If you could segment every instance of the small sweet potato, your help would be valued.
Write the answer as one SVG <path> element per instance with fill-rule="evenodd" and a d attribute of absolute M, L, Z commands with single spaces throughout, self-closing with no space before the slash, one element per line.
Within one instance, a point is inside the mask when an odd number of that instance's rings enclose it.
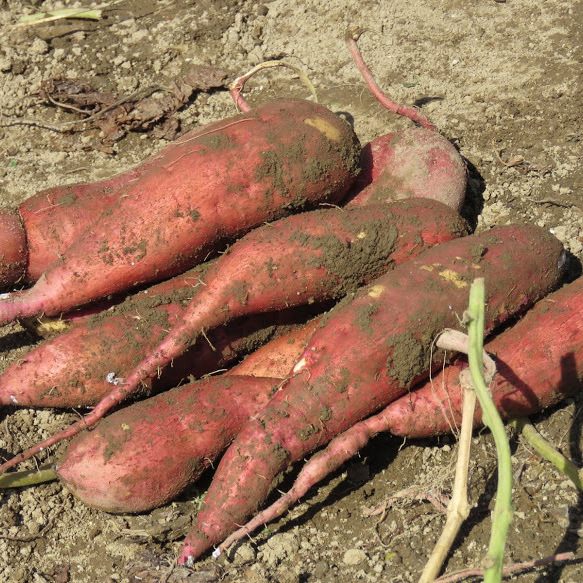
<path fill-rule="evenodd" d="M 454 146 L 444 137 L 438 133 L 424 128 L 414 128 L 382 136 L 372 141 L 363 148 L 361 165 L 363 169 L 344 201 L 347 207 L 382 202 L 392 202 L 406 198 L 417 197 L 435 199 L 459 211 L 464 203 L 467 185 L 467 170 L 464 160 Z"/>

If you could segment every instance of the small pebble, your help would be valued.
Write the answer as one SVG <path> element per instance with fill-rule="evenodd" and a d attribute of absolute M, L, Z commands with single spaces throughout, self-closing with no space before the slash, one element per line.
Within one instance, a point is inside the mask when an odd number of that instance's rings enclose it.
<path fill-rule="evenodd" d="M 357 565 L 367 559 L 366 553 L 362 550 L 358 549 L 350 549 L 345 552 L 343 559 L 344 564 L 349 565 Z"/>

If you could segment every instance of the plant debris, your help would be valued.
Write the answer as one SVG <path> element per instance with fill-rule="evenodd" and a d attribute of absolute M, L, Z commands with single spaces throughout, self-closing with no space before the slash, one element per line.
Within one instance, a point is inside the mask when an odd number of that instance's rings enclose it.
<path fill-rule="evenodd" d="M 168 86 L 152 85 L 143 88 L 128 96 L 121 97 L 113 93 L 96 90 L 87 82 L 77 79 L 52 79 L 43 81 L 39 93 L 40 97 L 52 105 L 83 117 L 75 123 L 83 123 L 102 132 L 100 151 L 113 152 L 112 145 L 121 139 L 130 131 L 151 131 L 152 137 L 173 140 L 177 137 L 180 127 L 180 121 L 173 115 L 198 92 L 227 88 L 231 77 L 224 71 L 213 67 L 203 66 L 192 66 L 184 76 L 171 82 Z"/>

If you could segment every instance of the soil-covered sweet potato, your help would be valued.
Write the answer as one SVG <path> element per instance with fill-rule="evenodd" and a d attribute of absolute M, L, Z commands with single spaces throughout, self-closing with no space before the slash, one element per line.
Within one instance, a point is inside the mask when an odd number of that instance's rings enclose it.
<path fill-rule="evenodd" d="M 346 122 L 322 106 L 305 101 L 273 101 L 250 112 L 205 127 L 166 149 L 108 210 L 67 249 L 44 273 L 31 289 L 4 296 L 0 304 L 0 323 L 6 323 L 18 317 L 42 314 L 55 315 L 92 301 L 129 289 L 137 285 L 175 275 L 203 261 L 208 255 L 221 249 L 226 240 L 232 240 L 261 224 L 323 202 L 337 203 L 347 191 L 358 171 L 360 148 L 355 134 Z"/>
<path fill-rule="evenodd" d="M 191 561 L 222 540 L 257 511 L 269 493 L 272 482 L 279 472 L 403 394 L 428 374 L 433 362 L 442 357 L 434 348 L 433 341 L 442 329 L 455 326 L 466 305 L 469 286 L 475 277 L 484 277 L 488 283 L 485 325 L 488 332 L 556 288 L 561 278 L 564 252 L 559 241 L 543 229 L 530 226 L 510 226 L 444 243 L 380 277 L 356 293 L 353 300 L 335 309 L 310 341 L 294 372 L 264 409 L 248 421 L 223 457 L 198 515 L 196 527 L 186 539 L 179 562 Z"/>

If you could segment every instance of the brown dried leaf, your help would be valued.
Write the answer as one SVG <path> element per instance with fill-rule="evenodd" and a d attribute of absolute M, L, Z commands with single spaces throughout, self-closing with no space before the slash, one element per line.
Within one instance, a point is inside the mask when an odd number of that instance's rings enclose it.
<path fill-rule="evenodd" d="M 81 121 L 104 132 L 103 144 L 109 146 L 124 137 L 128 131 L 148 131 L 153 128 L 154 137 L 172 140 L 177 136 L 179 129 L 179 121 L 171 116 L 190 100 L 195 92 L 226 87 L 230 79 L 226 72 L 213 67 L 201 66 L 192 66 L 183 77 L 175 80 L 166 88 L 151 87 L 126 98 L 121 98 L 112 93 L 95 91 L 86 81 L 54 79 L 45 81 L 41 84 L 39 95 L 53 105 L 89 116 Z M 153 91 L 162 92 L 160 96 L 152 97 Z"/>

